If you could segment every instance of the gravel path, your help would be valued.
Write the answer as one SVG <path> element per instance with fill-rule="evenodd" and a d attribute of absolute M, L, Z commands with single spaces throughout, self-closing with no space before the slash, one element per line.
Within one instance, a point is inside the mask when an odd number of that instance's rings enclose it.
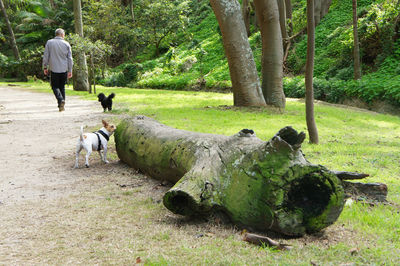
<path fill-rule="evenodd" d="M 80 125 L 92 127 L 101 124 L 101 119 L 105 116 L 99 104 L 91 101 L 84 101 L 74 97 L 67 97 L 66 112 L 59 112 L 53 94 L 37 93 L 10 87 L 0 87 L 0 95 L 4 95 L 0 99 L 0 163 L 1 167 L 0 178 L 0 204 L 8 204 L 27 199 L 34 200 L 47 197 L 55 197 L 66 194 L 65 188 L 76 182 L 75 177 L 70 175 L 70 171 L 64 171 L 73 166 L 74 150 L 79 132 Z M 59 160 L 66 156 L 71 159 L 67 164 Z"/>
<path fill-rule="evenodd" d="M 118 162 L 114 147 L 110 144 L 109 157 L 110 165 L 102 163 L 97 153 L 93 153 L 90 158 L 91 168 L 73 169 L 75 157 L 75 148 L 81 125 L 85 127 L 85 131 L 93 131 L 101 128 L 101 119 L 112 120 L 117 117 L 104 113 L 99 103 L 94 101 L 85 101 L 75 97 L 67 97 L 65 112 L 59 112 L 53 95 L 49 93 L 38 93 L 19 87 L 0 87 L 0 144 L 0 265 L 41 265 L 49 254 L 43 251 L 55 245 L 48 239 L 60 240 L 65 232 L 49 234 L 50 224 L 67 218 L 69 209 L 62 203 L 70 200 L 70 196 L 79 197 L 84 194 L 106 186 L 115 186 L 119 182 L 129 181 L 132 176 L 133 170 Z M 80 165 L 83 166 L 85 152 L 81 152 Z M 41 252 L 46 255 L 34 255 Z M 54 257 L 53 262 L 58 260 Z"/>

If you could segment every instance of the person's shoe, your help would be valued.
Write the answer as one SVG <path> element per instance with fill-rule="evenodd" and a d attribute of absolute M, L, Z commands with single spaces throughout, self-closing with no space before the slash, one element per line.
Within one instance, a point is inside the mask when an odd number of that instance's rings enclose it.
<path fill-rule="evenodd" d="M 61 112 L 65 110 L 64 105 L 65 107 L 65 101 L 62 101 L 59 106 L 59 111 Z"/>

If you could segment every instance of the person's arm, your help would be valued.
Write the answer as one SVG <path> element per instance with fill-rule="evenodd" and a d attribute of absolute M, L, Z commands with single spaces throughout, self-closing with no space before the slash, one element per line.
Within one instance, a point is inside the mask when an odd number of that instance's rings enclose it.
<path fill-rule="evenodd" d="M 68 53 L 67 57 L 68 63 L 68 78 L 71 78 L 72 76 L 73 61 L 71 47 L 72 46 L 68 45 Z"/>
<path fill-rule="evenodd" d="M 48 42 L 47 41 L 45 48 L 43 58 L 43 71 L 45 75 L 48 75 L 48 71 L 49 57 L 50 55 L 48 46 Z"/>

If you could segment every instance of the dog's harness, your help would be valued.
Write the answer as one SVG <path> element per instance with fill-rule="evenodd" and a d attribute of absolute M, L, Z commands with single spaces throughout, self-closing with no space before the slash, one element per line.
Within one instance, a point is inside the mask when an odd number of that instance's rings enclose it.
<path fill-rule="evenodd" d="M 101 149 L 101 144 L 100 133 L 108 142 L 109 140 L 109 136 L 101 130 L 96 131 L 98 132 L 94 132 L 93 131 L 94 135 L 95 133 L 98 139 L 98 149 L 96 150 L 100 151 Z"/>

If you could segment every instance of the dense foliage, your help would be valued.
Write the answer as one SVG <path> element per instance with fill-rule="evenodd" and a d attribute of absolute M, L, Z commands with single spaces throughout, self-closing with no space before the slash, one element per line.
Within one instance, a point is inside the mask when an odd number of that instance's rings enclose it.
<path fill-rule="evenodd" d="M 167 1 L 133 0 L 82 0 L 84 30 L 87 44 L 93 44 L 98 41 L 107 46 L 107 53 L 99 52 L 96 64 L 98 82 L 110 86 L 120 86 L 162 88 L 177 90 L 189 89 L 200 90 L 229 90 L 231 86 L 228 67 L 222 45 L 220 31 L 208 0 Z M 358 81 L 353 81 L 353 63 L 352 10 L 351 1 L 343 0 L 333 0 L 329 13 L 323 18 L 316 31 L 315 88 L 316 98 L 332 102 L 340 102 L 347 98 L 359 98 L 368 103 L 379 100 L 400 104 L 400 5 L 398 0 L 358 0 L 358 26 L 359 30 L 363 78 Z M 21 61 L 14 60 L 8 40 L 9 36 L 5 22 L 0 18 L 0 77 L 16 77 L 23 78 L 34 75 L 41 77 L 41 57 L 46 40 L 52 37 L 55 28 L 62 27 L 70 34 L 73 30 L 72 0 L 39 0 L 31 1 L 5 1 L 21 55 Z M 304 97 L 303 75 L 306 55 L 305 14 L 305 0 L 293 0 L 293 34 L 299 33 L 291 47 L 285 67 L 287 75 L 284 81 L 285 94 L 290 97 Z M 260 35 L 252 19 L 250 42 L 260 72 L 261 42 Z M 89 45 L 84 49 L 92 50 Z"/>

